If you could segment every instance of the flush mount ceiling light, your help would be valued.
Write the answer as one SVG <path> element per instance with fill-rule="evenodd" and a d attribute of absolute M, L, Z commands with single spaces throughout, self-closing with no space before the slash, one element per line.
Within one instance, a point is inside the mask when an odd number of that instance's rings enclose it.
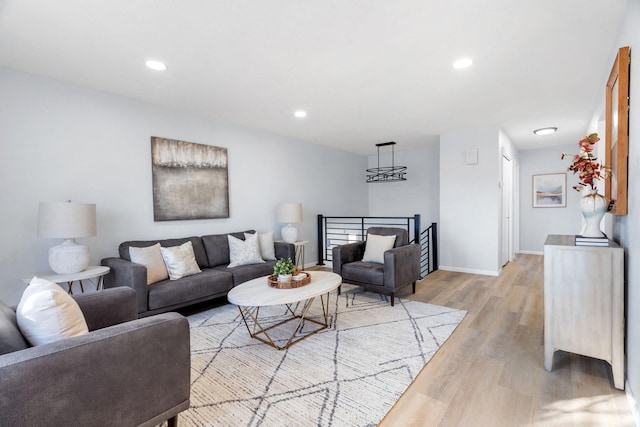
<path fill-rule="evenodd" d="M 159 71 L 163 71 L 167 69 L 167 66 L 163 63 L 159 61 L 155 60 L 146 60 L 145 65 L 149 68 L 153 70 Z"/>
<path fill-rule="evenodd" d="M 556 127 L 544 127 L 546 128 L 542 128 L 534 130 L 533 133 L 537 135 L 548 135 L 556 132 L 558 128 Z"/>
<path fill-rule="evenodd" d="M 378 153 L 378 168 L 371 168 L 366 170 L 368 173 L 366 183 L 387 182 L 406 181 L 405 177 L 407 168 L 406 166 L 395 166 L 394 161 L 394 146 L 397 142 L 388 142 L 384 143 L 380 143 L 376 144 Z M 385 146 L 391 146 L 391 166 L 384 167 L 380 167 L 380 148 Z"/>
<path fill-rule="evenodd" d="M 294 116 L 298 118 L 303 118 L 307 116 L 307 112 L 305 111 L 299 110 L 294 112 Z"/>
<path fill-rule="evenodd" d="M 453 63 L 453 67 L 456 69 L 461 69 L 466 68 L 472 65 L 473 62 L 471 58 L 460 58 Z"/>

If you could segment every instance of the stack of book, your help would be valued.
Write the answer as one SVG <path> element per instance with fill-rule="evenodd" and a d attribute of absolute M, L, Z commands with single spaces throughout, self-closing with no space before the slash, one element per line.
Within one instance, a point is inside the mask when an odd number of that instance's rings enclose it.
<path fill-rule="evenodd" d="M 600 237 L 586 237 L 579 235 L 575 235 L 575 246 L 609 246 L 609 241 L 606 236 Z"/>

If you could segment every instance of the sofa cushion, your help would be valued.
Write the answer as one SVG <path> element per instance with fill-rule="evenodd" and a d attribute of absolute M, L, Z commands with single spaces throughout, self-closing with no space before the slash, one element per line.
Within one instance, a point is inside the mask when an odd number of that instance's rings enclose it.
<path fill-rule="evenodd" d="M 226 266 L 218 266 L 214 268 L 217 270 L 233 274 L 233 281 L 234 287 L 249 280 L 264 276 L 272 275 L 274 266 L 277 261 L 265 261 L 264 263 L 258 264 L 252 264 L 229 268 Z"/>
<path fill-rule="evenodd" d="M 260 251 L 258 241 L 258 235 L 245 233 L 245 240 L 239 239 L 228 234 L 228 241 L 230 252 L 230 262 L 228 267 L 230 268 L 243 265 L 256 264 L 264 263 L 264 261 L 260 256 Z"/>
<path fill-rule="evenodd" d="M 409 237 L 408 230 L 406 229 L 395 227 L 371 227 L 367 229 L 367 233 L 383 236 L 395 235 L 396 237 L 394 247 L 395 248 L 407 245 L 409 243 L 408 238 Z"/>
<path fill-rule="evenodd" d="M 87 334 L 88 328 L 82 312 L 75 300 L 57 284 L 40 278 L 34 277 L 23 294 L 16 310 L 17 322 L 21 332 L 31 345 L 41 345 L 60 340 L 65 338 Z"/>
<path fill-rule="evenodd" d="M 214 267 L 222 265 L 225 266 L 230 263 L 230 259 L 228 239 L 227 235 L 233 236 L 244 241 L 244 233 L 255 233 L 255 230 L 248 230 L 244 232 L 240 232 L 220 234 L 202 236 L 201 240 L 205 249 L 206 257 L 207 258 L 209 267 Z"/>
<path fill-rule="evenodd" d="M 181 278 L 177 281 L 165 280 L 148 286 L 148 309 L 153 310 L 216 295 L 225 295 L 233 286 L 233 280 L 230 273 L 206 268 L 199 274 Z"/>
<path fill-rule="evenodd" d="M 396 235 L 385 236 L 368 233 L 366 241 L 365 250 L 362 261 L 367 262 L 374 262 L 384 264 L 384 252 L 393 248 L 396 239 Z"/>
<path fill-rule="evenodd" d="M 128 241 L 124 242 L 119 245 L 119 257 L 131 261 L 129 250 L 130 247 L 145 247 L 152 246 L 158 243 L 163 247 L 172 247 L 179 246 L 188 241 L 191 241 L 197 263 L 200 268 L 208 267 L 207 254 L 203 245 L 203 243 L 200 237 L 192 236 L 193 237 L 160 240 L 140 241 Z"/>
<path fill-rule="evenodd" d="M 21 333 L 17 323 L 16 313 L 10 308 L 0 301 L 0 355 L 5 354 L 24 349 L 30 347 Z"/>
<path fill-rule="evenodd" d="M 258 233 L 258 240 L 260 253 L 260 257 L 265 261 L 272 260 L 276 260 L 275 251 L 275 245 L 273 235 L 273 231 L 262 233 Z M 244 233 L 245 240 L 252 235 L 248 233 Z"/>
<path fill-rule="evenodd" d="M 129 248 L 130 256 L 132 262 L 143 265 L 147 268 L 147 284 L 151 284 L 162 280 L 166 280 L 169 276 L 167 268 L 161 252 L 161 247 L 159 243 L 148 247 L 139 248 L 133 246 Z"/>
<path fill-rule="evenodd" d="M 183 244 L 175 247 L 160 248 L 161 253 L 167 268 L 170 280 L 177 280 L 184 277 L 200 273 L 201 271 L 196 261 L 191 241 L 188 241 Z"/>
<path fill-rule="evenodd" d="M 348 283 L 352 281 L 382 286 L 384 285 L 384 265 L 377 263 L 357 261 L 358 262 L 347 263 L 342 266 L 341 277 L 342 275 L 343 282 Z"/>

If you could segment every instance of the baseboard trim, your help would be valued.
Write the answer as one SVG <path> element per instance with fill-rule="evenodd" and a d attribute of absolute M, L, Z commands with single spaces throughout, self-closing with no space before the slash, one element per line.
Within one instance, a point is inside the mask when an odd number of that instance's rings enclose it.
<path fill-rule="evenodd" d="M 524 254 L 535 255 L 544 255 L 543 251 L 529 251 L 521 250 L 516 253 Z"/>
<path fill-rule="evenodd" d="M 473 269 L 461 268 L 448 266 L 444 266 L 440 265 L 438 268 L 441 270 L 456 272 L 475 274 L 485 275 L 492 276 L 500 276 L 500 271 L 483 270 Z"/>
<path fill-rule="evenodd" d="M 632 414 L 634 421 L 636 426 L 640 426 L 640 409 L 629 384 L 628 379 L 625 383 L 625 392 Z"/>

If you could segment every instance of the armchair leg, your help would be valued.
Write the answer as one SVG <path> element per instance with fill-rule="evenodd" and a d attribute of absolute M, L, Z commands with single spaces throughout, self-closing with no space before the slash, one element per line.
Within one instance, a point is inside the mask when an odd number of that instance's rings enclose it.
<path fill-rule="evenodd" d="M 167 420 L 168 426 L 169 427 L 178 427 L 178 415 L 176 415 Z"/>
<path fill-rule="evenodd" d="M 412 284 L 412 291 L 414 295 L 416 291 L 416 283 L 415 280 Z"/>
<path fill-rule="evenodd" d="M 390 294 L 390 300 L 392 308 L 394 306 L 394 302 L 395 294 L 396 293 L 392 292 Z"/>
<path fill-rule="evenodd" d="M 337 294 L 340 295 L 341 295 L 341 286 L 342 285 L 338 286 Z"/>

